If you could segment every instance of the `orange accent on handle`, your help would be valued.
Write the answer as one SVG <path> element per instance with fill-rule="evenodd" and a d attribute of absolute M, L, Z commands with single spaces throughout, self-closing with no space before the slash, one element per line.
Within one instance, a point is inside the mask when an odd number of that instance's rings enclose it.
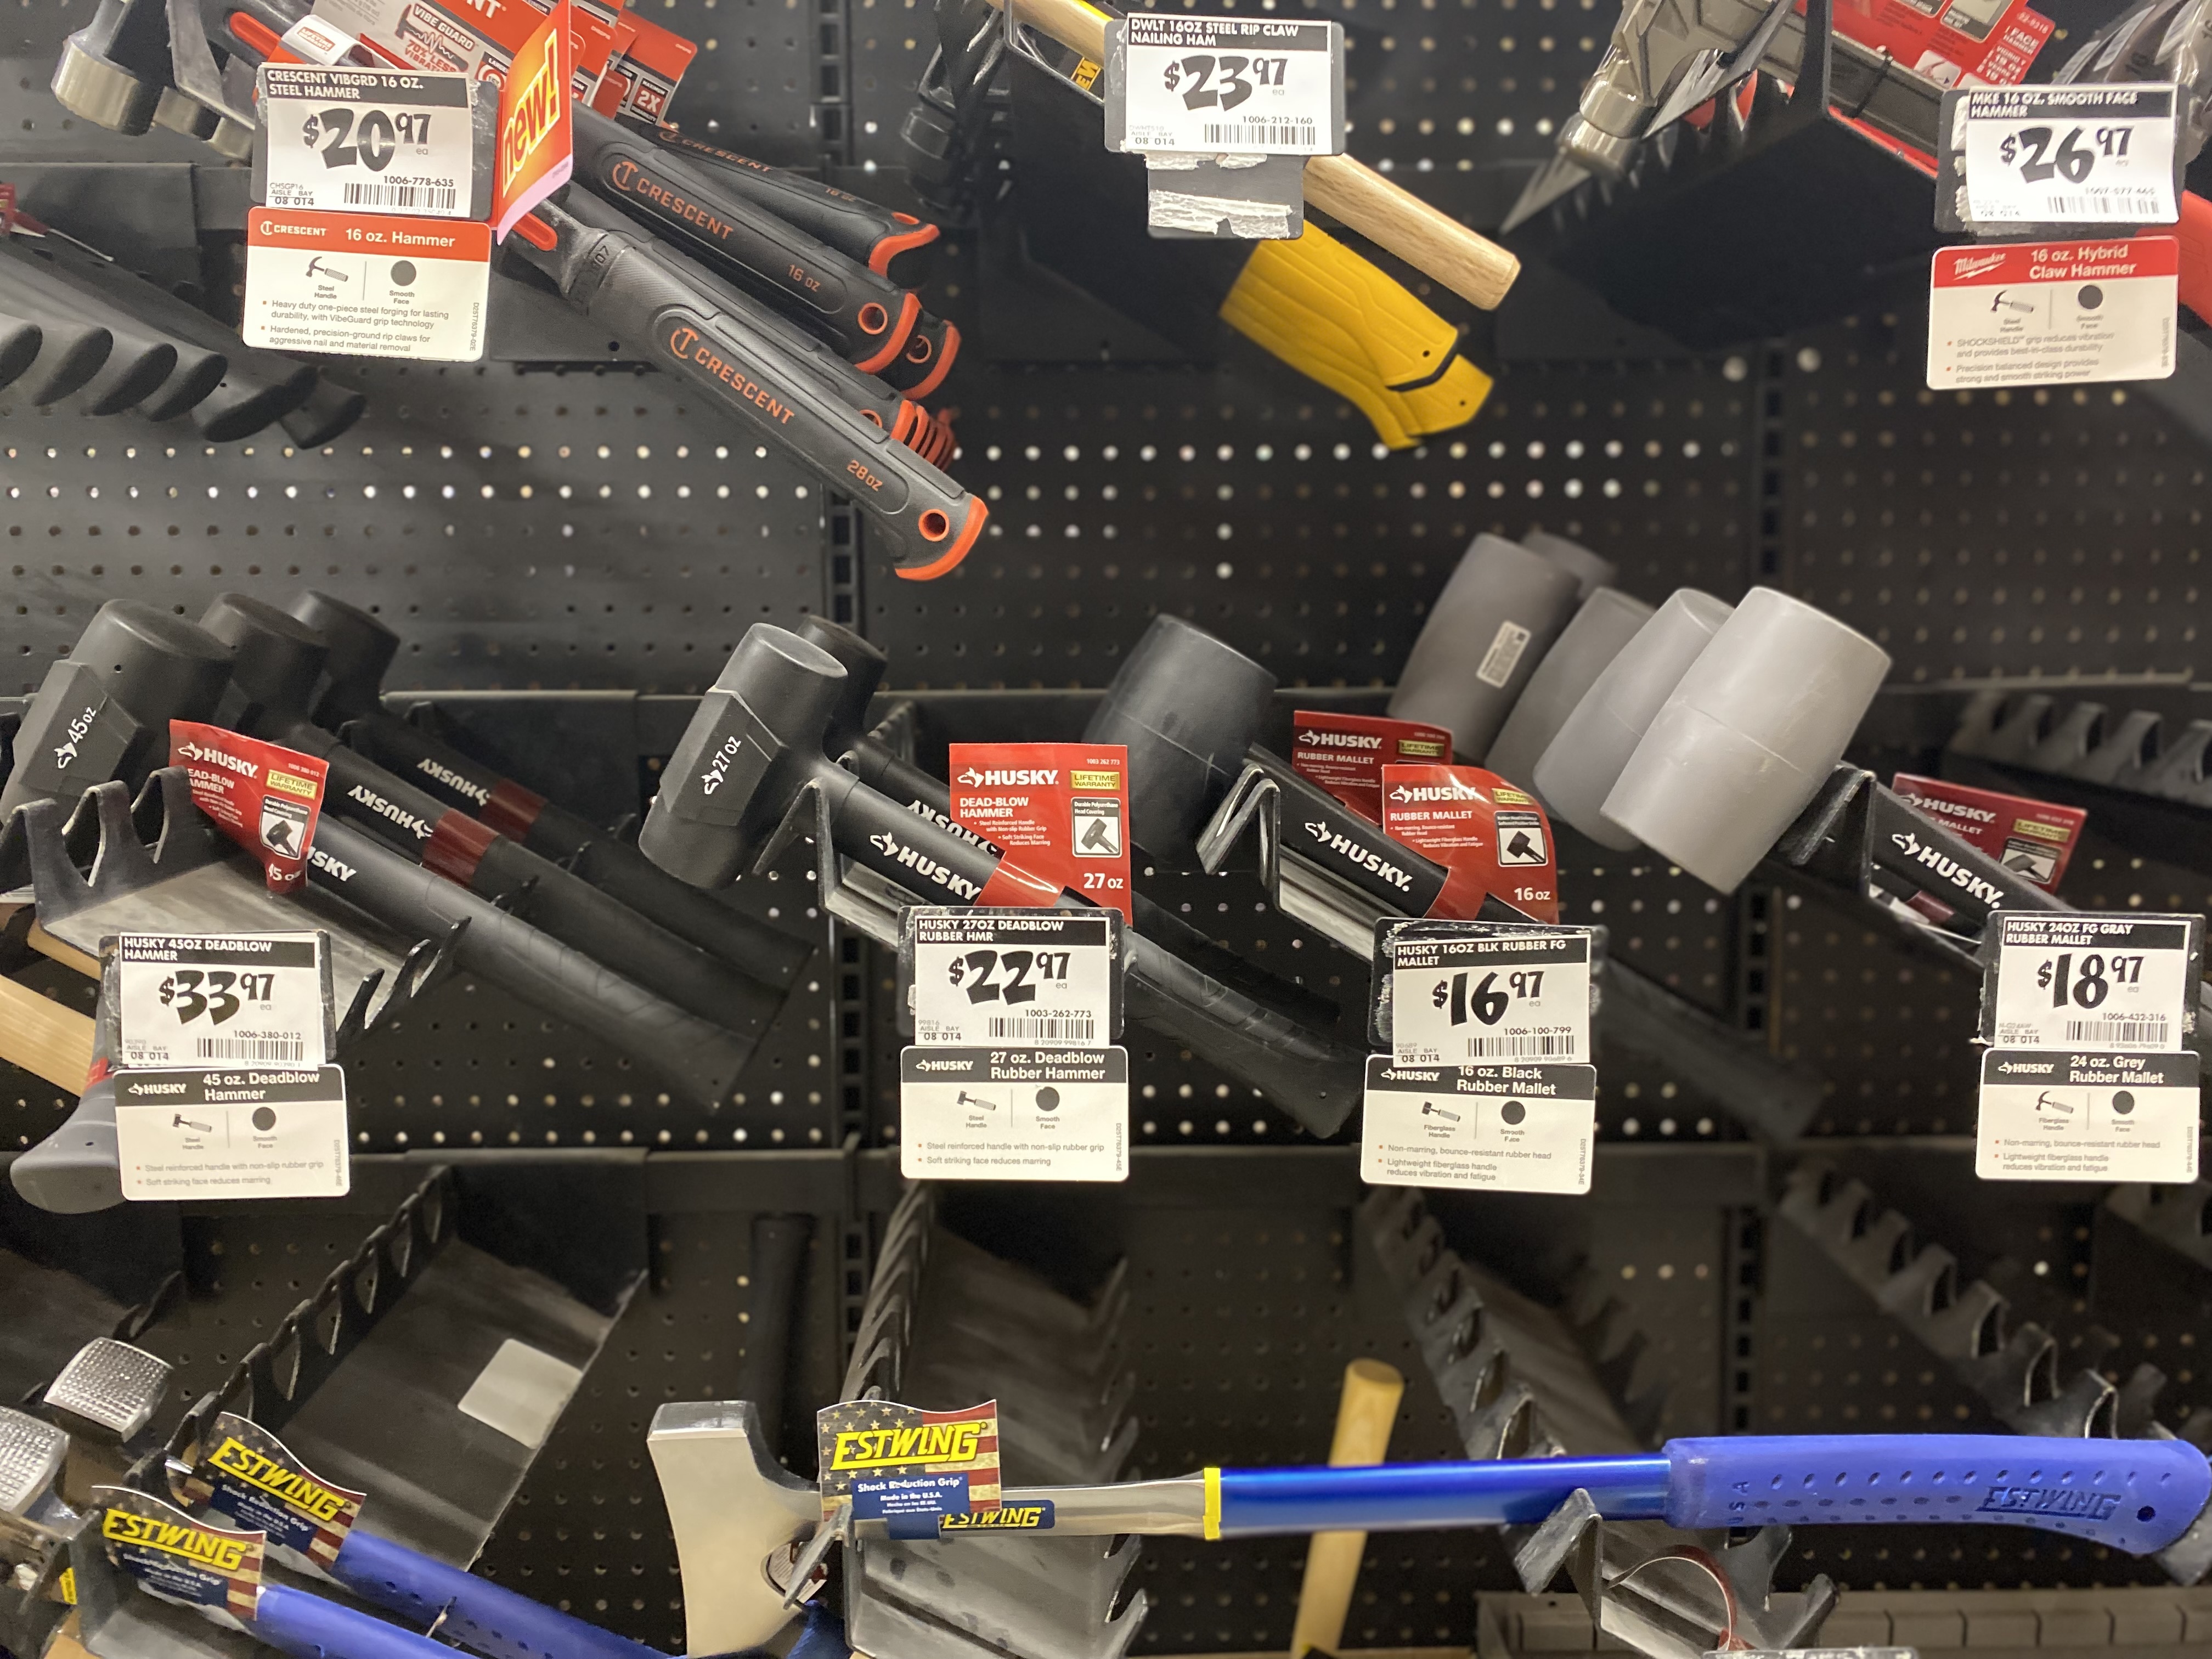
<path fill-rule="evenodd" d="M 941 386 L 957 357 L 960 343 L 960 336 L 956 325 L 948 321 L 945 324 L 940 351 L 934 369 L 921 382 L 908 390 L 907 394 L 918 399 L 927 398 Z"/>
<path fill-rule="evenodd" d="M 259 20 L 243 11 L 234 11 L 227 18 L 228 26 L 233 36 L 249 50 L 257 53 L 266 61 L 275 63 L 295 63 L 301 61 L 282 49 L 281 37 Z"/>
<path fill-rule="evenodd" d="M 969 496 L 969 509 L 950 548 L 934 561 L 919 567 L 894 566 L 894 574 L 903 580 L 927 580 L 940 577 L 957 567 L 963 561 L 981 533 L 988 517 L 988 507 L 980 497 Z"/>
<path fill-rule="evenodd" d="M 856 361 L 854 366 L 864 373 L 873 374 L 896 361 L 905 346 L 921 312 L 919 298 L 910 291 L 902 295 L 902 302 L 897 319 L 885 334 L 877 351 L 863 360 Z"/>
<path fill-rule="evenodd" d="M 937 239 L 940 233 L 938 225 L 911 220 L 908 216 L 897 215 L 901 218 L 918 226 L 915 230 L 888 234 L 871 250 L 867 262 L 869 269 L 880 275 L 889 275 L 889 265 L 900 253 L 927 244 Z"/>
<path fill-rule="evenodd" d="M 491 789 L 479 812 L 483 823 L 495 832 L 518 842 L 524 841 L 547 803 L 546 799 L 511 780 L 502 780 Z"/>
<path fill-rule="evenodd" d="M 469 886 L 485 854 L 501 838 L 496 833 L 476 819 L 457 811 L 447 811 L 433 826 L 431 836 L 423 846 L 422 861 L 425 868 L 463 888 Z"/>
<path fill-rule="evenodd" d="M 545 221 L 533 213 L 526 215 L 513 228 L 526 241 L 543 251 L 552 251 L 557 245 L 557 234 Z"/>

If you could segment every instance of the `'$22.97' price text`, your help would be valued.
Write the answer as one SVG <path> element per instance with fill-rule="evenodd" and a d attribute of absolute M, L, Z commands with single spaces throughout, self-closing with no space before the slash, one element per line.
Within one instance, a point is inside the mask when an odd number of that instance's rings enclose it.
<path fill-rule="evenodd" d="M 274 994 L 274 974 L 180 969 L 165 977 L 159 989 L 160 1004 L 174 1011 L 180 1024 L 187 1024 L 206 1014 L 211 1025 L 220 1025 L 230 1020 L 249 1004 L 268 1005 Z"/>
<path fill-rule="evenodd" d="M 1036 1001 L 1041 982 L 1063 983 L 1069 975 L 1070 951 L 994 951 L 984 948 L 955 958 L 948 965 L 947 976 L 952 986 L 963 987 L 971 1005 L 999 1000 L 1011 1006 Z M 995 976 L 1004 969 L 1004 980 Z"/>

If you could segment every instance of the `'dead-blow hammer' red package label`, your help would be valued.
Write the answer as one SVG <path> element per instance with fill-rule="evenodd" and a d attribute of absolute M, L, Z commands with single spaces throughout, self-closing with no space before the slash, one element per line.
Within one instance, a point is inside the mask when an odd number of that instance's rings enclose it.
<path fill-rule="evenodd" d="M 1898 774 L 1893 782 L 1896 793 L 1923 814 L 1949 829 L 1988 856 L 2047 891 L 2057 889 L 2087 815 L 2086 811 L 1915 775 Z"/>
<path fill-rule="evenodd" d="M 1390 836 L 1435 860 L 1449 872 L 1445 887 L 1427 913 L 1431 917 L 1473 918 L 1491 894 L 1538 921 L 1559 921 L 1557 872 L 1548 818 L 1534 798 L 1486 769 L 1462 765 L 1388 765 L 1382 773 L 1382 825 Z"/>
<path fill-rule="evenodd" d="M 1133 917 L 1127 818 L 1127 747 L 1116 744 L 952 744 L 949 757 L 951 816 L 958 823 L 990 841 L 1005 854 L 1002 869 L 1010 867 L 1047 884 L 1054 896 L 1062 888 Z M 1001 894 L 996 879 L 977 902 L 987 906 L 1049 903 L 1052 899 L 1021 896 L 1010 881 Z M 1033 882 L 1023 890 L 1044 891 Z"/>
<path fill-rule="evenodd" d="M 169 763 L 185 769 L 195 804 L 233 840 L 253 854 L 263 865 L 270 891 L 289 893 L 302 881 L 324 796 L 328 766 L 323 760 L 216 726 L 172 720 Z"/>
<path fill-rule="evenodd" d="M 1299 710 L 1293 712 L 1292 769 L 1370 821 L 1382 822 L 1382 769 L 1387 765 L 1449 763 L 1452 754 L 1451 733 L 1441 727 L 1391 718 Z"/>

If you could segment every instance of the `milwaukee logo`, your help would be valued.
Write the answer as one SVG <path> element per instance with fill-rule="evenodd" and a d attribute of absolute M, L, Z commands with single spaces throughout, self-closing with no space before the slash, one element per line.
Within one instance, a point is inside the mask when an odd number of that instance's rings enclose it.
<path fill-rule="evenodd" d="M 1389 799 L 1399 803 L 1477 800 L 1481 799 L 1480 790 L 1458 781 L 1438 785 L 1410 786 L 1403 785 L 1394 786 L 1389 793 Z"/>
<path fill-rule="evenodd" d="M 1999 887 L 1978 876 L 1935 846 L 1921 844 L 1910 831 L 1893 833 L 1890 839 L 1905 855 L 1944 879 L 1963 893 L 1992 905 L 2000 902 L 2005 896 Z"/>
<path fill-rule="evenodd" d="M 253 1450 L 235 1438 L 227 1438 L 209 1460 L 210 1466 L 279 1499 L 299 1512 L 322 1522 L 333 1521 L 344 1512 L 349 1495 L 331 1489 L 302 1472 Z"/>
<path fill-rule="evenodd" d="M 491 791 L 433 758 L 426 757 L 417 762 L 416 769 L 419 773 L 448 789 L 479 805 L 489 802 Z"/>
<path fill-rule="evenodd" d="M 939 811 L 927 802 L 916 799 L 907 804 L 908 811 L 977 846 L 996 851 L 994 845 L 975 832 Z"/>
<path fill-rule="evenodd" d="M 79 744 L 89 730 L 104 702 L 103 699 L 88 706 L 65 726 L 64 742 L 53 750 L 57 770 L 66 770 L 80 754 Z"/>
<path fill-rule="evenodd" d="M 2110 1519 L 2121 1498 L 2119 1493 L 2063 1486 L 2045 1487 L 2000 1486 L 1990 1487 L 1980 1509 L 1983 1512 L 2054 1516 L 2090 1521 Z"/>
<path fill-rule="evenodd" d="M 259 769 L 253 762 L 217 748 L 189 742 L 179 747 L 176 753 L 188 761 L 204 762 L 249 779 L 258 777 Z"/>
<path fill-rule="evenodd" d="M 973 1421 L 920 1425 L 896 1428 L 844 1431 L 836 1436 L 830 1468 L 835 1470 L 895 1468 L 918 1463 L 937 1465 L 973 1462 L 978 1456 L 984 1424 Z"/>
<path fill-rule="evenodd" d="M 900 868 L 912 872 L 955 896 L 970 902 L 981 895 L 981 887 L 920 850 L 902 843 L 886 830 L 869 837 L 869 842 Z"/>
<path fill-rule="evenodd" d="M 348 791 L 348 797 L 407 832 L 419 841 L 428 841 L 433 832 L 431 825 L 363 785 L 356 784 Z"/>
<path fill-rule="evenodd" d="M 1401 890 L 1410 890 L 1413 884 L 1410 875 L 1370 849 L 1346 836 L 1333 830 L 1326 822 L 1309 821 L 1303 826 L 1320 848 L 1378 876 Z"/>
<path fill-rule="evenodd" d="M 1365 750 L 1380 750 L 1382 740 L 1380 735 L 1330 732 L 1309 729 L 1301 733 L 1299 741 L 1306 746 Z"/>
<path fill-rule="evenodd" d="M 234 1572 L 246 1562 L 250 1546 L 247 1540 L 226 1537 L 176 1522 L 110 1508 L 103 1516 L 100 1535 L 112 1541 L 167 1553 L 225 1573 Z"/>
<path fill-rule="evenodd" d="M 316 846 L 310 848 L 309 858 L 313 866 L 342 882 L 350 882 L 358 872 L 355 866 L 339 860 Z"/>
<path fill-rule="evenodd" d="M 1961 254 L 1954 258 L 1951 271 L 1954 278 L 1964 279 L 1984 273 L 2002 264 L 2006 256 L 2003 252 L 1990 254 Z"/>
<path fill-rule="evenodd" d="M 1057 785 L 1060 775 L 1057 769 L 980 769 L 971 767 L 958 775 L 957 781 L 967 787 L 1050 787 Z"/>

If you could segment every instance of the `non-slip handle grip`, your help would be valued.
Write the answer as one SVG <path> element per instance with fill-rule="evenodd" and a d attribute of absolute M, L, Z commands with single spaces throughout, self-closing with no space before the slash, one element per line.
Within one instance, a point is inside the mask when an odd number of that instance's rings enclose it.
<path fill-rule="evenodd" d="M 451 1659 L 452 1650 L 429 1638 L 304 1591 L 274 1584 L 261 1587 L 256 1613 L 247 1627 L 258 1639 L 297 1659 Z"/>
<path fill-rule="evenodd" d="M 448 1640 L 491 1659 L 665 1659 L 659 1652 L 389 1540 L 356 1529 L 350 1534 L 331 1568 L 332 1577 L 365 1600 L 426 1626 L 443 1615 L 441 1634 Z"/>
<path fill-rule="evenodd" d="M 2182 1440 L 1871 1434 L 1792 1437 L 1735 1437 L 1674 1440 L 1663 1448 L 1669 1467 L 1666 1519 L 1678 1528 L 1890 1522 L 1984 1523 L 2026 1526 L 2086 1539 L 2135 1554 L 2149 1554 L 2172 1543 L 2194 1522 L 2212 1492 L 2212 1468 L 2203 1452 Z"/>

